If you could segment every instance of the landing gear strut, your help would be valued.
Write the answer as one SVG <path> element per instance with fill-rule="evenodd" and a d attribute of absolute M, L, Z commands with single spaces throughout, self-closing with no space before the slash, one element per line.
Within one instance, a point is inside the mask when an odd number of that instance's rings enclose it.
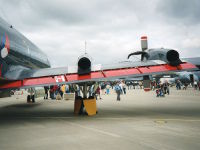
<path fill-rule="evenodd" d="M 82 90 L 81 89 L 83 96 L 84 97 L 82 97 L 76 93 L 74 105 L 74 114 L 79 114 L 79 115 L 84 113 L 84 107 L 86 112 L 86 113 L 88 116 L 92 116 L 97 114 L 96 100 L 94 94 L 87 96 L 90 90 L 90 86 L 88 91 L 88 87 L 86 83 L 85 83 L 81 86 L 80 86 Z M 93 86 L 93 91 L 97 90 L 96 89 L 96 85 Z"/>

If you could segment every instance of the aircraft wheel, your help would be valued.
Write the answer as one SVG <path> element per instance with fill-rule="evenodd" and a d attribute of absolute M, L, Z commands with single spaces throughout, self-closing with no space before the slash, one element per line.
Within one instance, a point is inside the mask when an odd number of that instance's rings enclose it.
<path fill-rule="evenodd" d="M 33 94 L 31 97 L 33 103 L 35 103 L 35 96 Z"/>
<path fill-rule="evenodd" d="M 30 103 L 31 98 L 30 95 L 27 95 L 27 103 Z"/>

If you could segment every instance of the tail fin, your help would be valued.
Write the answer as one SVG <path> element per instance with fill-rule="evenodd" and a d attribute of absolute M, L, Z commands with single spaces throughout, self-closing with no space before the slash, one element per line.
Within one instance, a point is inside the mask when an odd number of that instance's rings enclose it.
<path fill-rule="evenodd" d="M 147 36 L 142 36 L 141 39 L 141 45 L 142 51 L 144 51 L 148 49 L 148 45 Z"/>
<path fill-rule="evenodd" d="M 147 54 L 149 53 L 145 52 L 148 48 L 148 45 L 147 36 L 142 36 L 141 39 L 141 47 L 142 51 L 137 51 L 133 53 L 131 53 L 128 55 L 128 59 L 131 57 L 129 56 L 136 55 L 141 55 L 141 61 L 143 61 L 145 57 L 145 55 L 149 55 Z"/>

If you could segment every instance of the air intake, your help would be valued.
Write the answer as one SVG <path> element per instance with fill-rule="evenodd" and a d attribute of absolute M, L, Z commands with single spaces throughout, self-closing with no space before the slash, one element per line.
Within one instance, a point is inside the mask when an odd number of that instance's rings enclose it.
<path fill-rule="evenodd" d="M 91 71 L 91 63 L 90 59 L 86 57 L 83 57 L 79 59 L 78 62 L 78 74 L 80 75 L 89 74 Z"/>
<path fill-rule="evenodd" d="M 179 53 L 175 50 L 169 50 L 167 53 L 166 57 L 170 65 L 175 66 L 179 65 L 181 62 L 180 58 L 179 57 Z"/>

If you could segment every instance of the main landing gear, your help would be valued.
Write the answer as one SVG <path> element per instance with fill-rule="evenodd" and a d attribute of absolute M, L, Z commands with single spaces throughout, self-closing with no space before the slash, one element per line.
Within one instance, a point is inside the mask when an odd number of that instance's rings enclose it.
<path fill-rule="evenodd" d="M 27 103 L 35 103 L 35 95 L 27 95 Z"/>
<path fill-rule="evenodd" d="M 35 103 L 35 89 L 33 88 L 28 88 L 27 102 L 28 103 Z"/>
<path fill-rule="evenodd" d="M 87 84 L 85 83 L 79 87 L 81 87 L 81 89 L 83 96 L 78 95 L 77 91 L 75 95 L 74 110 L 74 114 L 79 115 L 84 114 L 84 107 L 85 109 L 85 113 L 89 116 L 93 116 L 97 114 L 97 110 L 96 101 L 94 94 L 95 93 L 92 93 L 88 92 L 90 91 L 92 86 L 89 86 L 89 90 Z M 97 90 L 96 89 L 96 84 L 94 84 L 93 87 L 93 91 Z M 89 97 L 88 95 L 89 93 Z"/>

